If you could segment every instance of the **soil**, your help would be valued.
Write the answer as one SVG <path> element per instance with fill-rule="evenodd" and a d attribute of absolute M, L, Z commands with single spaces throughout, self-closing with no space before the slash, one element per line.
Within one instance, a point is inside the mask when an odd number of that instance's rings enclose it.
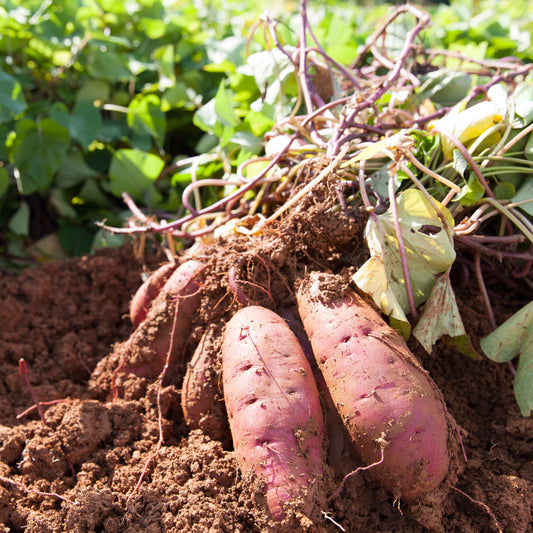
<path fill-rule="evenodd" d="M 533 418 L 522 418 L 514 399 L 511 368 L 482 359 L 475 361 L 440 343 L 429 356 L 416 345 L 410 345 L 441 390 L 464 445 L 465 458 L 460 454 L 443 486 L 416 503 L 397 501 L 365 471 L 351 477 L 337 497 L 327 504 L 326 498 L 337 490 L 344 475 L 358 467 L 357 458 L 346 448 L 329 465 L 324 501 L 315 516 L 307 518 L 292 513 L 284 524 L 273 524 L 254 501 L 252 491 L 236 466 L 231 441 L 218 424 L 191 429 L 185 422 L 179 395 L 186 363 L 171 365 L 160 390 L 158 380 L 123 372 L 114 373 L 133 329 L 127 312 L 130 299 L 142 281 L 141 276 L 165 258 L 154 253 L 138 258 L 129 244 L 120 249 L 100 251 L 91 256 L 48 264 L 13 275 L 0 273 L 0 531 L 40 533 L 59 532 L 231 532 L 254 533 L 263 531 L 378 532 L 493 532 L 524 533 L 533 530 Z M 294 303 L 292 287 L 303 270 L 313 268 L 347 274 L 366 258 L 361 242 L 363 220 L 355 213 L 333 214 L 322 206 L 313 213 L 313 198 L 297 217 L 258 238 L 262 245 L 254 248 L 244 234 L 222 239 L 197 253 L 210 265 L 204 281 L 202 306 L 194 319 L 185 349 L 189 358 L 208 324 L 221 325 L 241 304 L 242 297 L 272 307 Z M 490 330 L 478 289 L 474 282 L 459 279 L 455 287 L 463 318 L 475 344 Z M 492 295 L 499 323 L 519 307 L 521 297 L 506 289 Z M 19 371 L 19 359 L 25 360 L 34 394 L 42 404 L 44 423 L 36 409 L 23 413 L 36 402 Z M 227 271 L 234 265 L 240 290 L 227 282 Z M 323 217 L 314 225 L 305 223 L 305 217 L 318 218 Z"/>

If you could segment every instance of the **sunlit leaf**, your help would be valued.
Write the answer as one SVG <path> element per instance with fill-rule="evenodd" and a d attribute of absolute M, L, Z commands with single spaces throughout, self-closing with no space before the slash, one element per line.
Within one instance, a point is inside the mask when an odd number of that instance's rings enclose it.
<path fill-rule="evenodd" d="M 474 205 L 483 197 L 485 193 L 485 189 L 476 176 L 473 173 L 469 178 L 466 184 L 461 187 L 461 191 L 454 199 L 454 201 L 460 201 L 464 205 L 471 206 L 469 205 Z"/>
<path fill-rule="evenodd" d="M 137 134 L 147 134 L 154 138 L 160 147 L 164 141 L 166 132 L 166 118 L 164 113 L 161 109 L 161 102 L 159 97 L 154 94 L 144 95 L 140 94 L 129 104 L 127 119 L 129 127 Z"/>
<path fill-rule="evenodd" d="M 121 149 L 116 151 L 111 162 L 109 173 L 111 188 L 111 192 L 120 198 L 122 192 L 127 192 L 135 199 L 145 199 L 144 196 L 153 186 L 154 181 L 160 174 L 164 166 L 164 161 L 156 155 L 137 150 L 125 149 Z"/>
<path fill-rule="evenodd" d="M 533 82 L 528 81 L 518 84 L 513 94 L 515 109 L 515 113 L 519 119 L 516 126 L 522 128 L 526 127 L 533 122 Z M 515 126 L 514 122 L 512 126 Z"/>
<path fill-rule="evenodd" d="M 453 105 L 467 96 L 467 94 L 472 84 L 472 79 L 470 75 L 464 72 L 446 69 L 438 69 L 423 76 L 424 81 L 418 91 L 420 100 L 424 100 L 428 98 L 434 103 L 442 105 Z"/>
<path fill-rule="evenodd" d="M 239 124 L 239 120 L 234 111 L 230 91 L 226 90 L 223 81 L 219 86 L 215 99 L 214 109 L 218 120 L 220 122 L 225 126 L 234 127 Z"/>
<path fill-rule="evenodd" d="M 468 168 L 468 164 L 465 158 L 459 150 L 453 150 L 453 166 L 454 170 L 458 173 L 463 177 L 464 177 L 466 169 Z"/>
<path fill-rule="evenodd" d="M 533 408 L 533 302 L 530 302 L 489 335 L 480 341 L 484 353 L 492 360 L 498 362 L 508 362 L 520 355 L 514 383 L 515 396 L 523 416 L 529 416 Z"/>

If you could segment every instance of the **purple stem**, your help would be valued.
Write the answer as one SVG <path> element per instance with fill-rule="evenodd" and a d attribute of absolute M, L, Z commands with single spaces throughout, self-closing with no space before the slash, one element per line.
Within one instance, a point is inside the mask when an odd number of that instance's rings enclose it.
<path fill-rule="evenodd" d="M 392 172 L 389 178 L 388 186 L 390 201 L 390 205 L 394 223 L 395 230 L 398 241 L 399 252 L 405 284 L 405 288 L 411 314 L 415 322 L 417 319 L 418 315 L 415 303 L 409 271 L 405 249 L 398 213 L 395 195 L 394 192 L 394 182 L 393 175 Z"/>

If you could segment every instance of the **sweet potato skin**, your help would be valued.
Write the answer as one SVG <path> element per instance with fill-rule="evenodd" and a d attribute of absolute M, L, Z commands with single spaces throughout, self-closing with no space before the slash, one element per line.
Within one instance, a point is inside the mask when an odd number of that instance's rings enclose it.
<path fill-rule="evenodd" d="M 350 292 L 341 297 L 327 298 L 321 290 L 321 281 L 328 287 L 328 275 L 313 273 L 299 287 L 297 298 L 300 315 L 311 342 L 314 353 L 335 404 L 361 457 L 366 464 L 379 463 L 369 470 L 397 497 L 412 501 L 439 485 L 447 473 L 449 465 L 447 413 L 440 392 L 407 347 L 401 337 L 357 294 Z"/>
<path fill-rule="evenodd" d="M 201 273 L 205 267 L 201 262 L 194 260 L 188 260 L 180 265 L 168 279 L 152 304 L 146 318 L 133 333 L 127 344 L 127 354 L 123 370 L 134 373 L 140 377 L 155 378 L 163 369 L 170 349 L 169 363 L 179 359 L 187 340 L 187 336 L 193 315 L 198 309 L 200 302 Z"/>
<path fill-rule="evenodd" d="M 238 311 L 227 324 L 222 349 L 224 395 L 237 462 L 244 474 L 250 477 L 257 493 L 262 493 L 271 518 L 278 521 L 285 517 L 285 503 L 303 504 L 304 513 L 312 513 L 314 489 L 317 481 L 322 475 L 322 453 L 323 419 L 318 392 L 306 357 L 296 338 L 282 318 L 270 310 L 257 306 L 251 306 Z"/>
<path fill-rule="evenodd" d="M 153 301 L 158 295 L 168 279 L 177 267 L 176 263 L 166 263 L 153 272 L 137 291 L 134 295 L 130 303 L 130 320 L 136 329 L 146 317 Z"/>

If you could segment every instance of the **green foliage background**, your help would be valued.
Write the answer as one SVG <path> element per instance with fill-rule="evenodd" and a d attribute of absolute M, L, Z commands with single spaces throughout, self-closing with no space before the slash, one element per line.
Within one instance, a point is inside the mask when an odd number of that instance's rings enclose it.
<path fill-rule="evenodd" d="M 246 64 L 246 52 L 263 50 L 263 33 L 251 31 L 264 7 L 263 2 L 166 0 L 7 0 L 0 8 L 0 268 L 11 268 L 28 264 L 33 259 L 85 254 L 96 248 L 121 243 L 120 238 L 104 237 L 94 223 L 106 219 L 110 225 L 122 226 L 129 214 L 121 198 L 122 191 L 130 194 L 137 204 L 158 217 L 175 217 L 182 208 L 179 197 L 192 176 L 189 168 L 179 169 L 175 162 L 196 154 L 219 153 L 233 166 L 262 150 L 262 136 L 274 124 L 275 104 L 254 106 L 264 91 Z M 485 1 L 426 6 L 434 16 L 432 26 L 424 37 L 431 46 L 460 51 L 476 57 L 501 58 L 512 54 L 527 62 L 533 61 L 533 15 L 526 1 Z M 333 59 L 348 64 L 388 8 L 387 4 L 357 6 L 355 2 L 311 2 L 310 15 L 316 36 Z M 277 0 L 269 4 L 271 15 L 285 21 L 282 32 L 286 43 L 296 44 L 299 3 Z M 198 178 L 222 174 L 221 158 L 214 158 L 211 164 L 201 166 Z M 297 88 L 288 81 L 282 87 L 283 92 L 294 95 Z M 213 191 L 204 189 L 205 201 L 215 200 Z M 266 69 L 261 75 L 268 81 Z"/>

